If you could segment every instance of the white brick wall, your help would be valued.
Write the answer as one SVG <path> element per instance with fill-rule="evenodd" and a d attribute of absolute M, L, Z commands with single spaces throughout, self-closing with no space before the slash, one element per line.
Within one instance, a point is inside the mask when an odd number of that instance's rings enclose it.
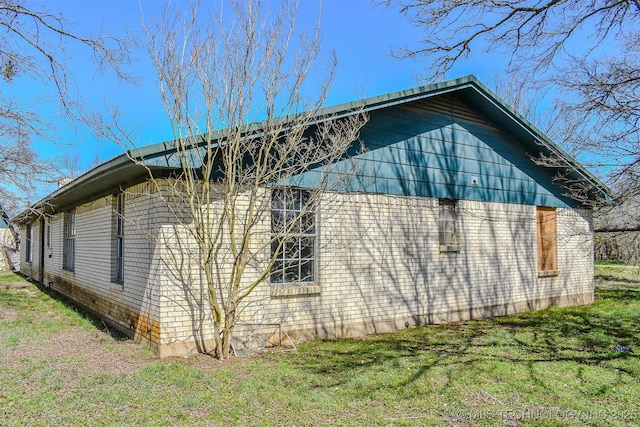
<path fill-rule="evenodd" d="M 272 286 L 265 282 L 259 286 L 245 304 L 237 331 L 267 330 L 273 332 L 280 329 L 292 336 L 341 336 L 386 331 L 409 325 L 494 316 L 547 306 L 552 303 L 561 305 L 591 302 L 593 297 L 593 263 L 590 218 L 583 213 L 567 209 L 558 209 L 558 254 L 560 274 L 554 277 L 537 277 L 536 206 L 459 201 L 459 218 L 460 252 L 441 252 L 438 239 L 438 200 L 424 198 L 358 194 L 326 195 L 319 217 L 318 293 L 272 298 Z M 170 312 L 174 325 L 164 317 L 167 327 L 166 342 L 188 341 L 190 322 L 188 312 L 194 306 L 180 301 L 184 282 L 175 280 L 168 284 L 163 314 Z M 268 256 L 269 215 L 265 215 L 263 222 L 257 225 L 252 246 L 257 258 L 265 261 Z M 180 273 L 193 284 L 201 285 L 192 263 Z M 217 257 L 221 265 L 228 265 L 231 255 L 223 250 Z M 256 277 L 259 267 L 245 275 L 245 285 Z M 220 278 L 228 277 L 228 270 L 222 269 Z"/>
<path fill-rule="evenodd" d="M 61 211 L 48 219 L 51 229 L 51 244 L 49 248 L 45 239 L 44 284 L 70 297 L 90 310 L 100 314 L 115 325 L 133 332 L 137 338 L 147 340 L 155 347 L 160 340 L 158 290 L 157 285 L 160 272 L 153 256 L 154 245 L 149 233 L 154 227 L 155 213 L 154 209 L 159 200 L 149 193 L 151 186 L 145 182 L 125 190 L 125 238 L 124 243 L 125 265 L 125 278 L 122 284 L 113 282 L 114 260 L 113 252 L 114 230 L 114 196 L 110 195 L 76 207 L 76 227 L 75 266 L 74 271 L 63 270 L 64 224 L 65 213 Z M 21 270 L 26 273 L 30 270 L 36 279 L 39 264 L 35 257 L 32 266 L 21 259 Z M 34 243 L 34 254 L 39 253 L 38 249 L 40 242 L 39 237 Z"/>

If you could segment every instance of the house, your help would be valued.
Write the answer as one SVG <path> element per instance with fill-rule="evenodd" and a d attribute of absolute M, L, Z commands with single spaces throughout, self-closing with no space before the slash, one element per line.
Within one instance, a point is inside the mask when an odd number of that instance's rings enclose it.
<path fill-rule="evenodd" d="M 547 307 L 586 304 L 593 302 L 593 233 L 590 208 L 566 196 L 567 191 L 554 179 L 560 170 L 539 165 L 532 159 L 542 153 L 565 162 L 561 172 L 596 197 L 611 197 L 605 186 L 475 78 L 467 77 L 385 95 L 325 109 L 322 114 L 344 114 L 361 107 L 370 116 L 359 137 L 367 149 L 349 159 L 358 163 L 357 177 L 339 189 L 326 189 L 327 201 L 313 216 L 312 241 L 304 256 L 285 254 L 282 261 L 296 270 L 290 274 L 272 274 L 255 290 L 236 327 L 237 347 L 261 340 L 354 336 L 394 330 L 409 326 L 485 318 Z M 193 249 L 159 237 L 176 230 L 168 208 L 148 181 L 149 172 L 170 170 L 172 145 L 168 142 L 125 153 L 93 169 L 39 201 L 41 216 L 32 209 L 17 218 L 22 234 L 20 270 L 150 345 L 161 356 L 192 354 L 211 338 L 210 319 L 192 314 L 203 309 L 202 295 L 186 289 L 185 284 L 198 284 L 198 277 L 179 268 L 189 262 L 185 252 Z M 304 199 L 304 189 L 314 185 L 314 170 L 298 175 L 292 193 Z M 280 208 L 274 206 L 271 217 L 264 217 L 260 230 L 268 238 Z M 347 167 L 347 160 L 334 163 L 328 173 L 340 175 Z"/>

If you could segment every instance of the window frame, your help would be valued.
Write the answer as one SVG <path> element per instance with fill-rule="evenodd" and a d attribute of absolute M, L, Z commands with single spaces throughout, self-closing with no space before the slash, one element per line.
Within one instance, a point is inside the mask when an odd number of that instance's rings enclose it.
<path fill-rule="evenodd" d="M 114 203 L 115 207 L 114 214 L 114 225 L 113 234 L 114 238 L 113 241 L 114 247 L 113 262 L 114 260 L 113 282 L 120 284 L 124 283 L 124 216 L 125 202 L 124 193 L 121 193 L 114 195 Z"/>
<path fill-rule="evenodd" d="M 76 240 L 77 217 L 77 213 L 75 208 L 65 212 L 64 219 L 64 233 L 63 264 L 63 270 L 75 272 L 75 262 Z"/>
<path fill-rule="evenodd" d="M 46 247 L 47 249 L 51 249 L 51 220 L 47 218 L 44 223 L 46 228 Z"/>
<path fill-rule="evenodd" d="M 25 234 L 26 232 L 26 247 L 25 260 L 28 264 L 33 262 L 33 228 L 32 224 L 27 224 Z"/>
<path fill-rule="evenodd" d="M 459 252 L 460 248 L 459 223 L 458 200 L 456 199 L 439 199 L 438 208 L 438 239 L 440 252 Z M 451 238 L 445 237 L 450 234 Z"/>
<path fill-rule="evenodd" d="M 293 187 L 276 187 L 271 190 L 271 214 L 270 241 L 271 267 L 268 278 L 271 285 L 300 287 L 317 285 L 318 280 L 317 266 L 318 262 L 318 214 L 317 205 L 313 199 L 311 190 Z M 282 223 L 283 228 L 278 230 L 278 223 Z M 287 276 L 287 271 L 291 271 L 291 276 Z"/>

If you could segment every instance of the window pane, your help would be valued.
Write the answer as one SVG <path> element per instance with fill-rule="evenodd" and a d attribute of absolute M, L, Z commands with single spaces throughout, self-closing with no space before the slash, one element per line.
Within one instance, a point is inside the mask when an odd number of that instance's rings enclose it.
<path fill-rule="evenodd" d="M 32 227 L 31 225 L 27 225 L 26 234 L 26 261 L 31 263 L 32 259 Z"/>
<path fill-rule="evenodd" d="M 456 225 L 457 215 L 456 211 L 457 201 L 455 200 L 439 200 L 439 207 L 438 229 L 439 237 L 439 243 L 442 245 L 457 245 L 457 240 Z"/>
<path fill-rule="evenodd" d="M 313 258 L 314 252 L 314 248 L 315 238 L 311 237 L 305 237 L 300 239 L 300 258 L 308 259 Z"/>
<path fill-rule="evenodd" d="M 279 248 L 280 244 L 280 240 L 278 239 L 274 239 L 271 243 L 271 249 L 272 257 L 278 259 L 283 259 L 283 253 L 282 248 Z"/>
<path fill-rule="evenodd" d="M 278 260 L 276 261 L 275 261 L 271 271 L 271 276 L 270 278 L 271 282 L 276 283 L 282 283 L 284 282 L 283 271 L 283 262 Z"/>
<path fill-rule="evenodd" d="M 298 219 L 299 214 L 291 210 L 286 210 L 286 226 L 285 233 L 290 234 L 294 234 L 299 233 L 299 217 Z"/>
<path fill-rule="evenodd" d="M 122 258 L 117 258 L 116 263 L 116 280 L 121 281 L 123 280 L 124 276 L 124 262 Z"/>
<path fill-rule="evenodd" d="M 303 215 L 301 219 L 302 223 L 301 229 L 301 233 L 306 234 L 315 234 L 315 212 L 308 212 Z"/>
<path fill-rule="evenodd" d="M 280 210 L 276 210 L 272 211 L 272 233 L 284 233 L 285 229 L 285 224 L 286 222 L 284 216 L 284 212 Z"/>
<path fill-rule="evenodd" d="M 302 191 L 298 190 L 294 190 L 293 195 L 293 209 L 298 212 L 300 212 L 302 208 L 303 204 L 303 198 Z"/>
<path fill-rule="evenodd" d="M 75 210 L 69 212 L 68 229 L 68 236 L 71 237 L 75 237 L 76 233 L 75 216 Z"/>
<path fill-rule="evenodd" d="M 440 244 L 453 244 L 455 243 L 454 236 L 453 232 L 449 231 L 441 231 L 439 235 Z"/>
<path fill-rule="evenodd" d="M 299 263 L 295 261 L 285 261 L 284 268 L 284 275 L 285 273 L 284 281 L 285 283 L 298 282 L 299 280 Z"/>
<path fill-rule="evenodd" d="M 314 264 L 312 260 L 307 260 L 309 261 L 303 261 L 300 265 L 300 282 L 313 282 L 314 280 Z"/>
<path fill-rule="evenodd" d="M 295 238 L 289 238 L 284 244 L 285 248 L 284 253 L 286 259 L 296 259 L 300 258 L 299 239 Z"/>
<path fill-rule="evenodd" d="M 63 268 L 69 270 L 73 270 L 74 268 L 75 247 L 76 227 L 75 223 L 76 213 L 75 209 L 65 213 L 64 219 L 65 223 L 64 225 L 65 229 L 64 235 L 63 260 Z"/>

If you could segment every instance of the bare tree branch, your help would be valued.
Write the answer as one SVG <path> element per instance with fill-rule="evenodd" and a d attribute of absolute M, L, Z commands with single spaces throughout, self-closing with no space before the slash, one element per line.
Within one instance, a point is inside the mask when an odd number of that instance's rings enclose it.
<path fill-rule="evenodd" d="M 2 180 L 0 205 L 7 211 L 15 213 L 16 206 L 28 204 L 38 183 L 54 182 L 61 176 L 56 164 L 39 158 L 31 146 L 32 139 L 51 140 L 48 136 L 53 126 L 49 119 L 38 114 L 39 105 L 31 105 L 17 94 L 11 95 L 11 86 L 18 77 L 31 80 L 36 84 L 46 85 L 52 82 L 56 92 L 55 102 L 59 105 L 70 126 L 85 125 L 91 127 L 104 125 L 97 122 L 95 116 L 85 110 L 82 93 L 68 64 L 70 57 L 67 49 L 75 45 L 87 48 L 97 71 L 111 71 L 118 79 L 132 81 L 131 76 L 124 70 L 129 62 L 131 40 L 104 35 L 81 35 L 73 31 L 63 17 L 52 13 L 23 0 L 0 0 L 0 112 L 0 158 L 3 162 L 0 174 Z"/>
<path fill-rule="evenodd" d="M 613 33 L 619 32 L 621 28 L 631 27 L 638 13 L 628 0 L 591 0 L 579 2 L 567 0 L 526 0 L 504 1 L 482 0 L 455 0 L 444 2 L 433 0 L 388 0 L 380 2 L 398 10 L 413 24 L 421 28 L 425 32 L 420 46 L 403 48 L 396 51 L 396 56 L 403 58 L 420 56 L 428 58 L 433 65 L 429 66 L 430 76 L 435 79 L 444 75 L 457 62 L 468 57 L 474 47 L 484 43 L 486 52 L 502 47 L 506 48 L 513 64 L 536 71 L 545 70 L 559 57 L 572 49 L 566 44 L 586 28 L 588 38 L 587 51 L 595 49 Z"/>

